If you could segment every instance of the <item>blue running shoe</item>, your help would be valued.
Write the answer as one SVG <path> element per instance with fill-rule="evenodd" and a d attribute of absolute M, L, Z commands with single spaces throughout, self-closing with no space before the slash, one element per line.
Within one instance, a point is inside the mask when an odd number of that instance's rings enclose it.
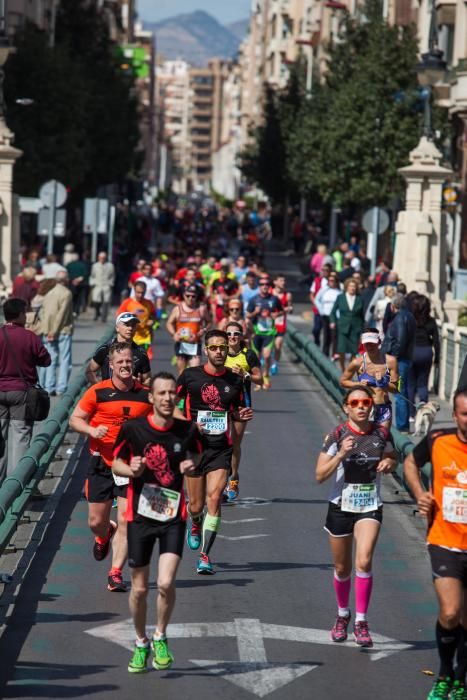
<path fill-rule="evenodd" d="M 228 503 L 237 500 L 239 493 L 239 481 L 237 480 L 230 479 L 226 489 Z"/>
<path fill-rule="evenodd" d="M 208 575 L 212 575 L 215 573 L 212 565 L 208 556 L 204 553 L 200 553 L 200 556 L 198 560 L 197 569 L 197 574 Z"/>
<path fill-rule="evenodd" d="M 273 363 L 270 370 L 271 375 L 273 375 L 273 376 L 277 374 L 279 370 L 279 367 L 277 363 Z"/>
<path fill-rule="evenodd" d="M 201 523 L 197 523 L 191 520 L 190 519 L 187 531 L 187 542 L 188 546 L 191 550 L 195 550 L 199 549 L 201 542 Z"/>

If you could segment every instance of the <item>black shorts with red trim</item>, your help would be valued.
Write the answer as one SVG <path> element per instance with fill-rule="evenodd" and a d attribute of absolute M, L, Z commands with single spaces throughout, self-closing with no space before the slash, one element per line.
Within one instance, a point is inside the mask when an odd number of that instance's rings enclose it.
<path fill-rule="evenodd" d="M 428 545 L 428 551 L 431 562 L 433 582 L 439 578 L 452 578 L 462 581 L 463 588 L 467 588 L 467 551 L 458 552 L 435 545 Z"/>
<path fill-rule="evenodd" d="M 93 455 L 90 460 L 85 485 L 85 494 L 86 498 L 89 503 L 103 503 L 118 497 L 126 498 L 127 494 L 127 486 L 117 486 L 114 480 L 111 468 L 107 466 L 100 455 Z"/>
<path fill-rule="evenodd" d="M 376 510 L 364 513 L 356 513 L 341 511 L 341 505 L 329 502 L 328 511 L 324 528 L 332 537 L 341 537 L 348 536 L 353 534 L 355 524 L 359 521 L 364 520 L 373 520 L 382 524 L 383 516 L 383 507 L 381 506 Z"/>
<path fill-rule="evenodd" d="M 131 568 L 147 567 L 150 563 L 154 547 L 157 540 L 159 540 L 159 554 L 171 553 L 175 554 L 181 558 L 183 553 L 186 527 L 186 522 L 180 518 L 166 523 L 160 523 L 156 521 L 151 521 L 146 518 L 142 518 L 135 521 L 129 522 L 127 528 L 128 552 L 128 563 Z"/>

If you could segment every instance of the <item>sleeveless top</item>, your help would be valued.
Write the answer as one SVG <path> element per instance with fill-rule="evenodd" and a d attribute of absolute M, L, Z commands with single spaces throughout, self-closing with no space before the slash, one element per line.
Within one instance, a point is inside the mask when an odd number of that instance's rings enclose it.
<path fill-rule="evenodd" d="M 285 312 L 277 316 L 275 320 L 275 327 L 278 333 L 283 333 L 286 331 L 287 321 L 287 315 Z M 281 304 L 284 309 L 287 305 L 288 301 L 287 292 L 284 292 L 278 297 Z"/>
<path fill-rule="evenodd" d="M 385 362 L 385 366 L 386 368 L 385 373 L 381 379 L 377 380 L 375 376 L 369 374 L 366 370 L 366 353 L 363 353 L 363 359 L 362 364 L 360 369 L 360 373 L 357 372 L 357 377 L 359 381 L 363 380 L 367 380 L 369 385 L 374 387 L 383 388 L 387 387 L 391 380 L 391 373 L 386 361 Z"/>
<path fill-rule="evenodd" d="M 176 323 L 176 330 L 181 332 L 182 340 L 187 339 L 199 333 L 201 326 L 201 313 L 200 308 L 186 310 L 182 302 L 179 306 L 179 314 Z"/>

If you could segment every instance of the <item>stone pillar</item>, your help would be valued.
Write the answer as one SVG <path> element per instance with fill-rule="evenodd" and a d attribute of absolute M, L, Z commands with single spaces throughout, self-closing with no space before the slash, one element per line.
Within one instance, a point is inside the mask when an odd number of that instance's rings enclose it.
<path fill-rule="evenodd" d="M 14 135 L 8 128 L 4 120 L 0 117 L 0 285 L 5 288 L 9 288 L 16 271 L 16 261 L 14 257 L 19 249 L 19 227 L 14 223 L 15 210 L 12 191 L 13 167 L 17 159 L 21 156 L 22 152 L 11 145 Z"/>
<path fill-rule="evenodd" d="M 400 212 L 396 222 L 396 238 L 394 258 L 394 268 L 406 284 L 409 291 L 415 290 L 429 297 L 440 318 L 443 318 L 442 306 L 446 298 L 446 271 L 445 216 L 441 209 L 443 183 L 453 175 L 452 170 L 440 165 L 442 156 L 433 142 L 423 136 L 418 145 L 410 154 L 410 165 L 399 170 L 407 182 L 406 210 Z"/>

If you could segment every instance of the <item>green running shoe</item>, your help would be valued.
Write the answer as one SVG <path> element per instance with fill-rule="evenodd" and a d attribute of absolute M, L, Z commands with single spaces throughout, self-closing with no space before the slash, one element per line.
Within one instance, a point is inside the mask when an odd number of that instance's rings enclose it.
<path fill-rule="evenodd" d="M 455 680 L 452 687 L 450 694 L 450 700 L 467 700 L 467 690 L 465 686 L 465 683 L 459 680 Z"/>
<path fill-rule="evenodd" d="M 158 640 L 153 639 L 152 642 L 153 653 L 154 655 L 152 664 L 155 669 L 160 670 L 165 670 L 169 669 L 174 661 L 174 657 L 168 648 L 168 644 L 166 639 L 162 639 Z"/>
<path fill-rule="evenodd" d="M 135 646 L 133 655 L 128 665 L 128 671 L 131 673 L 142 673 L 147 671 L 147 662 L 150 652 L 149 642 L 148 645 L 144 647 Z"/>
<path fill-rule="evenodd" d="M 450 678 L 446 677 L 440 676 L 435 682 L 431 691 L 427 697 L 427 700 L 449 700 L 450 696 L 450 692 L 452 687 L 452 682 Z"/>

